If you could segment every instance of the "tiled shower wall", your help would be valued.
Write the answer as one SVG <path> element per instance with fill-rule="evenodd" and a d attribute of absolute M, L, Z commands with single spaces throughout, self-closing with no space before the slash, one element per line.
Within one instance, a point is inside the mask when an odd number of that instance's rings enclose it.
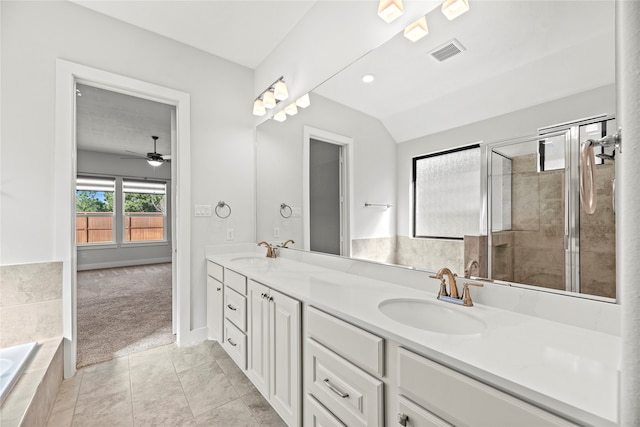
<path fill-rule="evenodd" d="M 513 157 L 512 170 L 512 230 L 493 234 L 492 241 L 493 276 L 498 279 L 564 290 L 565 278 L 564 227 L 564 170 L 537 172 L 537 154 Z M 582 293 L 615 298 L 615 217 L 613 213 L 611 185 L 615 170 L 612 162 L 596 166 L 596 179 L 598 206 L 594 215 L 586 215 L 581 209 L 580 220 L 580 272 Z"/>
<path fill-rule="evenodd" d="M 403 236 L 366 239 L 353 239 L 352 244 L 352 256 L 356 258 L 401 265 L 410 266 L 417 268 L 435 271 L 442 267 L 447 267 L 461 276 L 464 272 L 464 242 L 460 240 L 430 239 L 414 239 Z"/>

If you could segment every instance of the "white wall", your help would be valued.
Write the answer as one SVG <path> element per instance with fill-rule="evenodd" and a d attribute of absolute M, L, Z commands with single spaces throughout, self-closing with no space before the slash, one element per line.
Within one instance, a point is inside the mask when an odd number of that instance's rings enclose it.
<path fill-rule="evenodd" d="M 54 127 L 55 59 L 60 58 L 189 93 L 191 97 L 191 196 L 193 204 L 214 204 L 219 200 L 226 200 L 233 208 L 233 216 L 225 221 L 212 217 L 193 218 L 191 233 L 191 328 L 195 329 L 206 325 L 206 275 L 204 251 L 206 245 L 226 242 L 226 226 L 234 226 L 236 242 L 254 241 L 254 168 L 253 119 L 251 115 L 253 74 L 251 70 L 152 33 L 109 18 L 69 2 L 33 2 L 1 1 L 1 66 L 1 172 L 0 264 L 30 263 L 52 260 L 54 252 L 53 182 L 58 178 L 53 166 L 55 131 Z"/>
<path fill-rule="evenodd" d="M 279 205 L 283 202 L 295 207 L 302 207 L 302 177 L 303 127 L 308 126 L 352 138 L 353 142 L 353 204 L 354 208 L 351 235 L 352 239 L 395 236 L 395 209 L 364 208 L 364 202 L 395 204 L 395 166 L 396 144 L 379 120 L 312 93 L 310 107 L 299 110 L 298 114 L 281 123 L 271 120 L 260 125 L 257 131 L 258 185 L 258 221 L 257 240 L 274 240 L 272 232 L 274 226 L 280 227 L 282 241 L 291 238 L 296 241 L 295 247 L 302 248 L 302 220 L 294 217 L 284 220 L 279 213 Z"/>
<path fill-rule="evenodd" d="M 575 95 L 478 122 L 412 140 L 398 144 L 397 162 L 398 236 L 411 236 L 411 200 L 412 158 L 416 156 L 440 151 L 448 148 L 468 145 L 473 143 L 498 141 L 536 134 L 538 128 L 601 114 L 615 114 L 615 85 L 612 84 Z"/>
<path fill-rule="evenodd" d="M 143 178 L 158 179 L 167 181 L 166 231 L 168 242 L 148 243 L 137 246 L 124 246 L 120 244 L 116 247 L 103 248 L 94 246 L 78 246 L 77 269 L 82 270 L 145 264 L 161 262 L 171 262 L 171 220 L 172 214 L 170 206 L 171 170 L 168 164 L 157 167 L 150 166 L 143 160 L 121 160 L 119 155 L 78 150 L 77 155 L 77 170 L 79 175 L 85 173 L 134 178 L 138 177 Z"/>

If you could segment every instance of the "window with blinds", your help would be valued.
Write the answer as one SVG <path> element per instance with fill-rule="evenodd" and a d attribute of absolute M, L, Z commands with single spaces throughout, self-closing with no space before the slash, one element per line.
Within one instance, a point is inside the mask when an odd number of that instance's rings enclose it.
<path fill-rule="evenodd" d="M 122 179 L 124 232 L 124 242 L 166 241 L 166 183 L 149 181 Z"/>
<path fill-rule="evenodd" d="M 112 243 L 115 241 L 114 230 L 114 198 L 116 181 L 115 178 L 105 177 L 100 177 L 78 176 L 76 182 L 76 244 L 82 245 Z"/>

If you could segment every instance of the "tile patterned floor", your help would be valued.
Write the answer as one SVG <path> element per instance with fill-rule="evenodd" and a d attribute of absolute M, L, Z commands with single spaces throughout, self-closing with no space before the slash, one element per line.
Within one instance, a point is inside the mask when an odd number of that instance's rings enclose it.
<path fill-rule="evenodd" d="M 257 426 L 278 427 L 286 425 L 217 342 L 206 341 L 197 346 L 181 348 L 174 344 L 156 348 L 80 369 L 74 377 L 63 382 L 48 423 L 48 427 L 73 426 L 212 426 Z"/>

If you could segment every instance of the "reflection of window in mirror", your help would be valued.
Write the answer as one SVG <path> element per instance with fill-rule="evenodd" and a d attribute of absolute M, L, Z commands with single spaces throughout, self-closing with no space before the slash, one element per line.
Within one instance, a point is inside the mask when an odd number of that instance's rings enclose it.
<path fill-rule="evenodd" d="M 414 193 L 413 220 L 414 224 L 413 231 L 413 237 L 458 239 L 462 240 L 465 235 L 479 235 L 479 230 L 481 209 L 480 166 L 480 148 L 478 144 L 413 158 L 413 187 Z"/>
<path fill-rule="evenodd" d="M 565 135 L 556 135 L 556 136 L 545 138 L 538 141 L 538 157 L 539 159 L 538 172 L 563 169 L 565 168 Z"/>

